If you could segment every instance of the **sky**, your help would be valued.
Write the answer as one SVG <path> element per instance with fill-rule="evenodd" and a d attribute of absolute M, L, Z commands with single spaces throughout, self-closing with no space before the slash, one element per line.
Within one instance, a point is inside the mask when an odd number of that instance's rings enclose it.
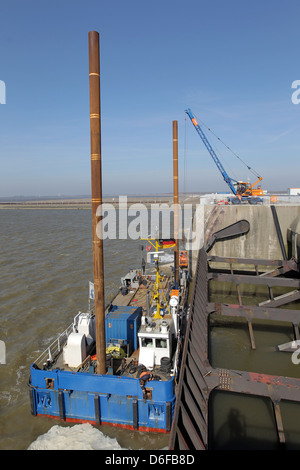
<path fill-rule="evenodd" d="M 185 112 L 188 107 L 213 133 L 203 128 L 227 172 L 233 178 L 255 182 L 251 173 L 215 136 L 219 137 L 231 150 L 263 177 L 262 186 L 265 190 L 285 190 L 300 186 L 300 83 L 293 89 L 293 82 L 300 80 L 299 53 L 300 33 L 299 22 L 300 4 L 298 0 L 209 0 L 150 0 L 2 0 L 0 22 L 0 197 L 25 196 L 63 196 L 90 195 L 90 160 L 88 32 L 95 29 L 100 35 L 102 163 L 103 195 L 160 194 L 172 192 L 173 158 L 172 121 L 178 121 L 180 192 L 212 192 L 229 190 Z"/>

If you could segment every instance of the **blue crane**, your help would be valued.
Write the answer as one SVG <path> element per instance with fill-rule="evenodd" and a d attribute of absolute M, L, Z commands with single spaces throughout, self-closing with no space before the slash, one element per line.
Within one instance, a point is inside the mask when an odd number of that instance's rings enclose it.
<path fill-rule="evenodd" d="M 191 120 L 196 130 L 200 136 L 203 142 L 214 161 L 222 175 L 224 180 L 229 186 L 233 193 L 236 194 L 237 192 L 235 187 L 233 183 L 239 183 L 236 180 L 231 178 L 227 173 L 219 159 L 213 149 L 196 119 L 191 110 L 192 109 L 187 109 L 185 112 L 187 113 Z"/>
<path fill-rule="evenodd" d="M 184 110 L 191 120 L 195 128 L 203 142 L 222 175 L 225 182 L 227 183 L 234 195 L 242 197 L 243 195 L 247 198 L 250 196 L 259 196 L 263 194 L 262 190 L 260 188 L 252 190 L 255 185 L 263 179 L 260 176 L 257 182 L 250 186 L 250 183 L 240 182 L 230 177 L 227 173 L 208 140 L 192 112 L 191 109 Z M 259 199 L 255 200 L 249 201 L 250 203 L 254 203 L 259 202 Z M 247 168 L 250 169 L 250 167 Z M 233 202 L 239 202 L 238 201 Z"/>

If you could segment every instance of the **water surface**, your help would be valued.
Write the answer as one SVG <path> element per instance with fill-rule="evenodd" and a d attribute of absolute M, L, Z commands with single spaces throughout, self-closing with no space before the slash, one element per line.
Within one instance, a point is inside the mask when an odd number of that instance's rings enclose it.
<path fill-rule="evenodd" d="M 71 322 L 78 311 L 86 311 L 88 307 L 88 282 L 93 280 L 91 217 L 91 210 L 4 210 L 0 210 L 0 239 L 1 243 L 0 270 L 0 339 L 6 343 L 6 364 L 0 365 L 0 449 L 27 449 L 32 442 L 58 424 L 65 427 L 65 423 L 51 419 L 35 417 L 30 414 L 29 390 L 27 386 L 31 364 L 37 357 Z M 120 278 L 132 268 L 140 267 L 141 259 L 140 240 L 104 240 L 105 295 L 107 304 L 120 285 Z M 116 440 L 122 448 L 161 448 L 167 445 L 169 437 L 132 432 L 102 426 L 98 428 L 106 435 Z"/>

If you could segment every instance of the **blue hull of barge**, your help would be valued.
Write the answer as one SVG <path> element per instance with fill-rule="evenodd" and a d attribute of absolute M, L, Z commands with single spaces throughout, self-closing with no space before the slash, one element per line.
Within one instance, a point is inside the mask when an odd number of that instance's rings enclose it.
<path fill-rule="evenodd" d="M 85 372 L 77 372 L 63 371 L 58 369 L 49 371 L 38 369 L 32 364 L 31 369 L 30 389 L 31 409 L 33 415 L 42 415 L 61 419 L 68 422 L 89 422 L 93 424 L 106 424 L 149 432 L 170 432 L 175 402 L 174 383 L 173 377 L 168 381 L 151 381 L 147 386 L 151 394 L 151 399 L 143 399 L 143 394 L 138 379 L 125 376 L 101 375 Z"/>

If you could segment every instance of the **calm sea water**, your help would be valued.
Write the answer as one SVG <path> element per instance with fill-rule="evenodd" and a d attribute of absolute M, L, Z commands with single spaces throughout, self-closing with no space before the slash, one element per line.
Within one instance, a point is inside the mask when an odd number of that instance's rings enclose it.
<path fill-rule="evenodd" d="M 0 235 L 1 245 L 0 268 L 0 340 L 4 341 L 6 346 L 6 364 L 0 365 L 0 449 L 25 449 L 40 436 L 46 433 L 58 424 L 62 428 L 73 428 L 53 419 L 33 417 L 30 412 L 29 393 L 27 385 L 30 365 L 36 358 L 72 321 L 75 314 L 88 308 L 88 281 L 93 279 L 91 217 L 91 210 L 31 210 L 0 210 Z M 120 285 L 120 278 L 131 268 L 139 267 L 141 258 L 140 241 L 128 240 L 104 240 L 105 264 L 105 294 L 107 303 Z M 102 435 L 113 438 L 117 448 L 152 449 L 161 448 L 168 445 L 168 437 L 125 431 L 102 426 L 99 435 L 98 443 L 103 441 L 103 448 L 107 448 L 107 442 Z M 82 430 L 87 428 L 75 427 L 82 441 Z M 76 440 L 73 433 L 71 440 Z"/>

